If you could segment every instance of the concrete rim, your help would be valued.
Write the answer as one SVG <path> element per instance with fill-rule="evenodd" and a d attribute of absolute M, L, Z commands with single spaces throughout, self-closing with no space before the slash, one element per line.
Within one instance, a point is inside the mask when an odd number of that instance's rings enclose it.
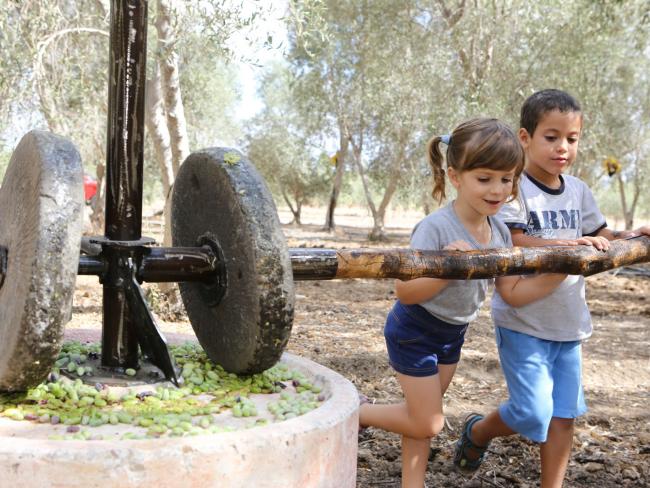
<path fill-rule="evenodd" d="M 329 396 L 322 406 L 303 415 L 292 419 L 244 430 L 187 437 L 138 440 L 112 440 L 64 441 L 25 439 L 0 435 L 0 467 L 9 477 L 4 479 L 13 486 L 37 486 L 42 479 L 49 486 L 142 486 L 151 482 L 159 486 L 239 487 L 244 486 L 269 487 L 354 487 L 356 482 L 358 419 L 358 394 L 353 384 L 337 373 L 308 359 L 284 353 L 281 360 L 290 367 L 322 381 Z"/>

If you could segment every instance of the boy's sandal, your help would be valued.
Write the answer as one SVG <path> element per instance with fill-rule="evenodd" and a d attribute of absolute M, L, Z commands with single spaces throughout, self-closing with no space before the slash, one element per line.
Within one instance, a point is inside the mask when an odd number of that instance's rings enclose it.
<path fill-rule="evenodd" d="M 470 413 L 465 420 L 461 436 L 457 442 L 455 447 L 454 464 L 463 470 L 474 471 L 479 468 L 483 461 L 489 444 L 485 446 L 477 446 L 471 439 L 471 430 L 473 425 L 484 418 L 482 414 Z M 475 458 L 468 458 L 467 451 L 471 449 L 479 456 Z"/>

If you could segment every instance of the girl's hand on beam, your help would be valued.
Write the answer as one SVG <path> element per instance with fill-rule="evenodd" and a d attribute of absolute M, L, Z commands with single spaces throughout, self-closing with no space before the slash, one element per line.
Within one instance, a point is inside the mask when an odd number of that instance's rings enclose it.
<path fill-rule="evenodd" d="M 443 247 L 443 250 L 448 250 L 467 251 L 471 251 L 472 249 L 471 245 L 465 241 L 459 240 L 458 241 L 454 241 Z"/>

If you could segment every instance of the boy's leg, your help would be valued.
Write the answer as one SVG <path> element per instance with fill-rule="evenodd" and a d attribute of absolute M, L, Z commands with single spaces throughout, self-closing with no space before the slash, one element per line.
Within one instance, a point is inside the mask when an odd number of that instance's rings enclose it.
<path fill-rule="evenodd" d="M 494 410 L 483 419 L 473 424 L 470 435 L 475 445 L 482 446 L 486 446 L 493 438 L 509 436 L 517 433 L 505 423 L 501 417 L 498 410 Z M 478 454 L 474 457 L 477 458 Z"/>
<path fill-rule="evenodd" d="M 496 410 L 473 424 L 469 436 L 471 443 L 479 447 L 485 447 L 494 438 L 519 433 L 536 442 L 545 442 L 553 411 L 553 380 L 551 376 L 551 367 L 552 355 L 549 348 L 553 344 L 528 335 L 497 327 L 495 333 L 503 373 L 508 387 L 509 399 Z M 480 454 L 477 450 L 459 445 L 456 449 L 462 449 L 462 456 L 471 461 L 479 458 Z"/>
<path fill-rule="evenodd" d="M 424 482 L 430 449 L 431 438 L 414 438 L 402 435 L 402 487 L 412 487 L 421 488 L 424 484 Z M 444 394 L 451 381 L 457 365 L 446 365 L 440 364 L 438 377 L 440 385 L 440 393 L 441 399 Z M 406 389 L 410 389 L 410 385 L 405 385 L 401 378 L 399 378 L 408 404 L 409 398 Z M 406 376 L 407 384 L 410 377 Z"/>
<path fill-rule="evenodd" d="M 553 417 L 549 426 L 547 440 L 541 446 L 541 488 L 561 488 L 566 471 L 572 448 L 574 428 L 574 420 L 585 413 L 587 409 L 585 404 L 581 380 L 582 373 L 581 342 L 572 342 L 560 343 L 558 354 L 554 362 L 552 371 L 554 384 L 552 396 L 554 405 Z"/>
<path fill-rule="evenodd" d="M 553 417 L 549 426 L 547 441 L 541 444 L 540 448 L 541 464 L 541 488 L 561 488 L 564 478 L 570 456 L 573 441 L 574 425 L 574 419 Z"/>

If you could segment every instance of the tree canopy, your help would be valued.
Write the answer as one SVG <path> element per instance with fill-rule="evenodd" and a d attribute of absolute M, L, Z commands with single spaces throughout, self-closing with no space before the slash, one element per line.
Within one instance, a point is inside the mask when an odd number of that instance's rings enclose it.
<path fill-rule="evenodd" d="M 366 206 L 375 221 L 372 237 L 382 238 L 386 210 L 391 204 L 432 209 L 424 145 L 431 136 L 446 133 L 463 120 L 475 116 L 497 116 L 517 128 L 519 106 L 535 90 L 552 87 L 570 91 L 583 106 L 584 125 L 579 157 L 571 171 L 587 181 L 603 199 L 606 211 L 619 214 L 629 227 L 639 209 L 649 206 L 641 189 L 648 180 L 650 140 L 650 4 L 643 0 L 601 2 L 592 0 L 563 1 L 415 0 L 289 0 L 284 20 L 288 39 L 281 44 L 265 34 L 258 23 L 270 15 L 262 5 L 216 0 L 177 2 L 158 0 L 150 3 L 147 127 L 147 192 L 152 199 L 164 199 L 185 156 L 193 149 L 225 142 L 242 146 L 266 176 L 279 204 L 289 206 L 299 222 L 301 205 L 310 203 L 329 207 L 323 220 L 332 229 L 338 198 Z M 80 148 L 88 173 L 101 173 L 105 155 L 109 4 L 106 0 L 21 2 L 0 0 L 0 133 L 6 141 L 0 152 L 0 172 L 7 161 L 14 139 L 31 128 L 45 128 L 70 138 Z M 259 82 L 262 111 L 243 124 L 235 117 L 239 94 L 237 75 L 231 61 L 242 58 L 229 40 L 236 36 L 245 39 L 247 34 L 255 33 L 260 49 L 282 48 L 283 61 L 267 67 Z M 621 170 L 610 176 L 602 164 L 608 158 L 618 160 Z"/>

